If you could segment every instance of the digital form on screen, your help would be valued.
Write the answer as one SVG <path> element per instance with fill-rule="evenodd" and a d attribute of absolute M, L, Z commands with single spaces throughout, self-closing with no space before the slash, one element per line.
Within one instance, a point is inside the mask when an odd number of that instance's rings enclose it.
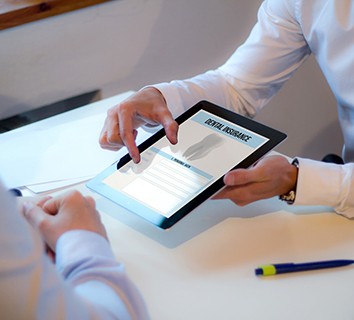
<path fill-rule="evenodd" d="M 165 136 L 141 153 L 141 160 L 139 164 L 134 164 L 131 160 L 126 164 L 104 179 L 103 183 L 116 190 L 119 204 L 129 203 L 129 210 L 139 212 L 139 210 L 149 210 L 156 212 L 168 218 L 186 203 L 204 190 L 210 185 L 268 141 L 269 139 L 208 112 L 204 110 L 200 110 L 188 120 L 182 123 L 179 127 L 177 145 L 172 145 Z"/>

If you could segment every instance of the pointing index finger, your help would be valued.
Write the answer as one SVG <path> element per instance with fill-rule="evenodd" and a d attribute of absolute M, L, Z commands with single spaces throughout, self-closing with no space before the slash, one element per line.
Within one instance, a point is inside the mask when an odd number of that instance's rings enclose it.
<path fill-rule="evenodd" d="M 134 123 L 133 115 L 129 114 L 126 112 L 121 112 L 119 118 L 119 131 L 120 137 L 123 143 L 127 148 L 130 155 L 135 163 L 141 162 L 140 161 L 140 154 L 138 148 L 137 148 L 135 140 L 137 136 L 137 131 L 134 127 Z"/>

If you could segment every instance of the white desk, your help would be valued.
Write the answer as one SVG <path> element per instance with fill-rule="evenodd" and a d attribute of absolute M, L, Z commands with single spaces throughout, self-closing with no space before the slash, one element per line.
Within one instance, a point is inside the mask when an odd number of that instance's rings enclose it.
<path fill-rule="evenodd" d="M 254 275 L 254 268 L 264 263 L 296 262 L 342 258 L 354 258 L 354 222 L 333 213 L 323 208 L 305 208 L 288 206 L 275 199 L 260 202 L 241 208 L 228 201 L 208 201 L 169 230 L 165 231 L 159 229 L 86 189 L 85 184 L 76 187 L 85 194 L 90 194 L 95 198 L 117 259 L 123 261 L 131 278 L 140 289 L 145 298 L 152 320 L 194 320 L 237 319 L 338 320 L 354 320 L 354 267 L 283 275 L 265 278 L 259 278 Z M 63 119 L 70 117 L 70 113 L 63 115 Z M 78 116 L 78 110 L 71 115 Z"/>

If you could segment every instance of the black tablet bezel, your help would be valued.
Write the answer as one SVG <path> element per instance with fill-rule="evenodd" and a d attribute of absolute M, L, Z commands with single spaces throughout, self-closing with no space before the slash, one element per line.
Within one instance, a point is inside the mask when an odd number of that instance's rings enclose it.
<path fill-rule="evenodd" d="M 275 129 L 240 115 L 236 113 L 207 101 L 203 100 L 198 103 L 176 118 L 176 122 L 180 124 L 190 118 L 200 110 L 204 110 L 247 129 L 269 139 L 269 140 L 257 149 L 245 159 L 233 167 L 231 170 L 238 168 L 247 168 L 253 164 L 286 138 L 286 134 Z M 138 215 L 163 229 L 168 229 L 184 217 L 199 205 L 220 190 L 224 186 L 223 179 L 223 175 L 203 191 L 178 210 L 168 218 L 158 214 L 150 214 Z M 104 190 L 110 187 L 103 184 L 102 180 L 127 163 L 132 160 L 128 153 L 117 162 L 87 183 L 87 187 L 115 202 Z M 156 142 L 165 136 L 165 129 L 161 129 L 154 134 L 138 146 L 139 151 L 142 152 L 147 149 Z"/>

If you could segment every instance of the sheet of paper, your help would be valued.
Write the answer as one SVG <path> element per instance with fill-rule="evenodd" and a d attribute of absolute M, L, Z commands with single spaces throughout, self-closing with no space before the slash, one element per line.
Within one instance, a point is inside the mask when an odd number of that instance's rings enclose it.
<path fill-rule="evenodd" d="M 56 191 L 63 188 L 67 188 L 69 186 L 73 186 L 77 184 L 82 182 L 87 181 L 93 177 L 94 176 L 86 176 L 84 177 L 80 177 L 71 179 L 67 179 L 45 183 L 41 183 L 32 185 L 28 185 L 27 184 L 26 189 L 30 190 L 33 193 L 37 193 L 37 194 L 41 193 L 50 192 Z"/>
<path fill-rule="evenodd" d="M 65 123 L 50 125 L 33 126 L 33 130 L 19 130 L 13 134 L 6 134 L 0 135 L 0 157 L 1 179 L 8 188 L 36 185 L 37 190 L 44 190 L 38 184 L 55 183 L 59 186 L 61 182 L 65 184 L 71 179 L 78 179 L 96 175 L 128 152 L 125 147 L 117 152 L 104 150 L 99 146 L 98 137 L 106 116 L 106 108 L 101 108 L 99 112 L 86 112 L 90 116 L 71 117 L 75 119 L 71 121 L 69 115 L 65 115 Z M 137 143 L 143 141 L 151 134 L 139 129 Z M 86 114 L 83 109 L 80 114 Z"/>

